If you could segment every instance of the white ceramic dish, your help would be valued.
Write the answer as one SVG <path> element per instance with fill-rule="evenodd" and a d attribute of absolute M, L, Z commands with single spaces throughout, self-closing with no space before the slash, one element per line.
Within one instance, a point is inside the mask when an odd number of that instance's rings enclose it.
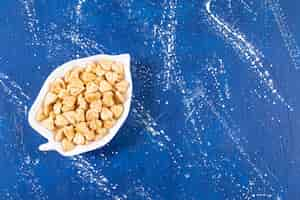
<path fill-rule="evenodd" d="M 125 121 L 129 113 L 132 96 L 132 81 L 130 67 L 130 54 L 112 55 L 108 55 L 100 54 L 102 55 L 97 55 L 80 59 L 73 60 L 66 63 L 56 68 L 48 77 L 44 83 L 40 91 L 29 112 L 28 119 L 30 126 L 41 135 L 48 140 L 48 142 L 39 146 L 39 151 L 56 151 L 64 156 L 72 156 L 76 155 L 97 149 L 102 147 L 111 141 Z M 45 128 L 35 119 L 36 114 L 38 110 L 42 104 L 44 98 L 49 89 L 49 84 L 59 77 L 63 77 L 66 72 L 71 69 L 75 66 L 80 66 L 84 67 L 86 63 L 98 60 L 102 58 L 107 58 L 124 63 L 125 79 L 129 82 L 128 97 L 124 105 L 124 111 L 122 115 L 113 128 L 110 129 L 108 134 L 103 138 L 101 140 L 95 141 L 88 145 L 81 145 L 77 146 L 72 150 L 68 152 L 64 152 L 62 149 L 61 144 L 62 143 L 54 141 L 52 131 Z"/>

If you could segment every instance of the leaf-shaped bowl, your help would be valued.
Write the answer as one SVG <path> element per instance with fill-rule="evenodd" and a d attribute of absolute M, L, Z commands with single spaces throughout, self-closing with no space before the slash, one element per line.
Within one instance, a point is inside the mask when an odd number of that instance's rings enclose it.
<path fill-rule="evenodd" d="M 132 95 L 132 81 L 130 67 L 130 54 L 113 55 L 109 55 L 101 54 L 79 59 L 72 60 L 56 68 L 48 77 L 44 83 L 37 97 L 29 111 L 28 118 L 29 123 L 31 127 L 41 135 L 48 140 L 48 142 L 39 146 L 39 151 L 56 151 L 60 154 L 64 156 L 72 156 L 76 155 L 97 149 L 102 147 L 111 141 L 121 127 L 125 121 L 129 113 L 131 103 Z M 116 123 L 113 127 L 109 129 L 109 133 L 101 139 L 90 143 L 86 145 L 80 145 L 76 146 L 73 150 L 66 152 L 63 151 L 62 147 L 60 142 L 56 142 L 53 137 L 53 132 L 47 129 L 40 124 L 35 118 L 39 108 L 40 108 L 47 93 L 50 85 L 55 79 L 59 77 L 63 77 L 66 72 L 76 66 L 86 67 L 86 63 L 94 62 L 105 58 L 109 59 L 123 63 L 124 67 L 125 75 L 125 80 L 129 81 L 129 86 L 127 94 L 127 99 L 124 105 L 124 110 L 122 116 L 118 119 Z"/>

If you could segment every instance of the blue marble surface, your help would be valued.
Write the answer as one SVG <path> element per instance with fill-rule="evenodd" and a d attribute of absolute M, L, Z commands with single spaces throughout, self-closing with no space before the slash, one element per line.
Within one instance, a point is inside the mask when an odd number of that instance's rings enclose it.
<path fill-rule="evenodd" d="M 300 81 L 300 40 L 299 1 L 285 0 L 211 0 L 207 1 L 195 0 L 186 1 L 178 0 L 161 1 L 157 0 L 81 0 L 77 1 L 57 0 L 1 0 L 0 5 L 0 149 L 0 199 L 139 199 L 171 199 L 244 200 L 257 199 L 292 200 L 300 199 L 300 133 L 300 103 Z M 132 69 L 134 85 L 134 96 L 131 112 L 125 124 L 111 143 L 102 149 L 70 158 L 64 158 L 54 152 L 42 153 L 36 148 L 46 141 L 30 128 L 27 119 L 27 113 L 46 77 L 57 66 L 69 60 L 99 53 L 119 54 L 130 53 L 132 57 Z"/>

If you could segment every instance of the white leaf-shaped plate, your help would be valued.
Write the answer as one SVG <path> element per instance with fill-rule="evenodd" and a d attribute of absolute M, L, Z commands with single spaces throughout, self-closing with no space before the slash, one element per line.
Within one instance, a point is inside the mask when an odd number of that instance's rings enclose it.
<path fill-rule="evenodd" d="M 101 54 L 97 55 L 88 57 L 74 60 L 72 60 L 56 68 L 48 77 L 44 83 L 40 91 L 29 112 L 28 119 L 30 126 L 41 135 L 48 140 L 48 142 L 39 146 L 39 150 L 44 151 L 56 151 L 64 156 L 72 156 L 76 155 L 97 149 L 102 147 L 111 141 L 121 127 L 125 121 L 129 113 L 131 103 L 132 95 L 132 81 L 130 67 L 130 54 L 113 55 L 109 55 Z M 109 129 L 109 133 L 101 139 L 93 142 L 87 145 L 80 145 L 76 146 L 73 150 L 66 152 L 62 151 L 61 143 L 54 141 L 52 131 L 45 128 L 35 119 L 36 114 L 38 110 L 41 106 L 45 96 L 49 89 L 50 84 L 58 77 L 63 77 L 66 72 L 76 66 L 86 67 L 86 63 L 94 62 L 103 58 L 107 58 L 116 61 L 118 61 L 124 64 L 125 78 L 129 83 L 128 96 L 126 101 L 124 105 L 124 111 L 121 117 L 111 129 Z"/>

